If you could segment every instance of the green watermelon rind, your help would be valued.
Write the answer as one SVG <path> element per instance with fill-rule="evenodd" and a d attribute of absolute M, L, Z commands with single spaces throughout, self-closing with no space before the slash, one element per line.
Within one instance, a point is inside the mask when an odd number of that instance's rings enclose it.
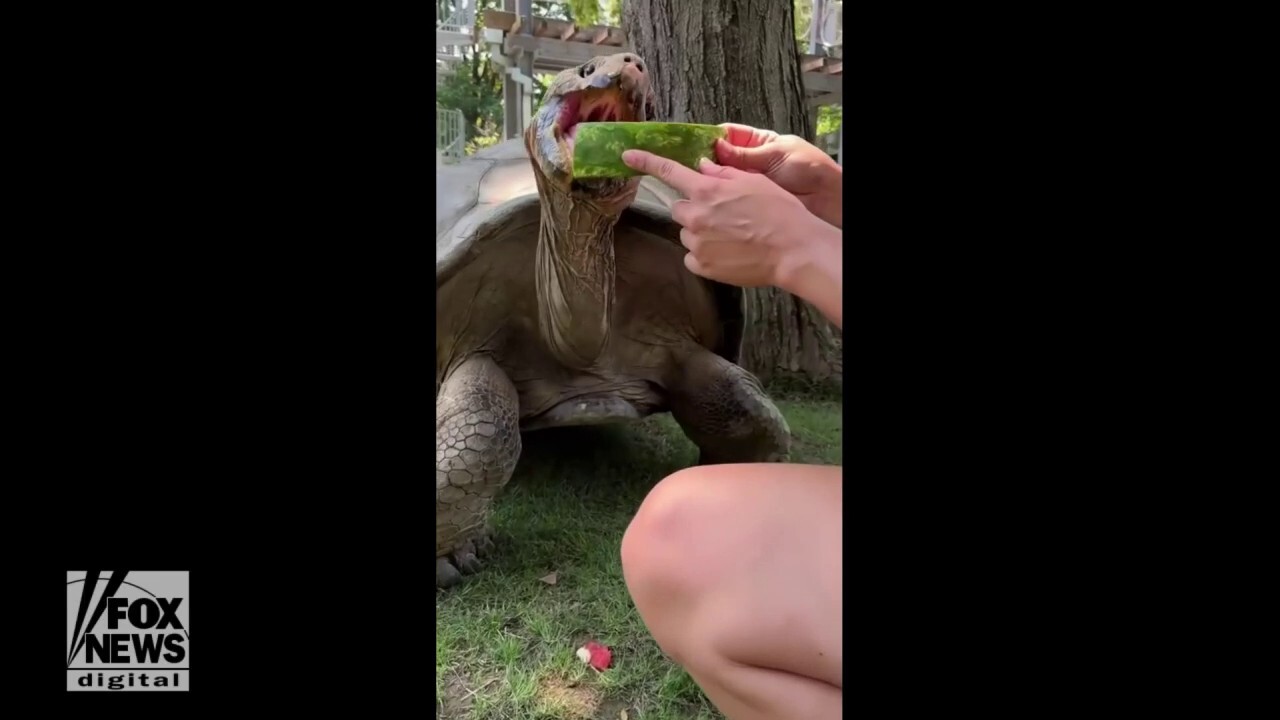
<path fill-rule="evenodd" d="M 701 158 L 715 160 L 714 147 L 716 140 L 725 138 L 727 134 L 724 128 L 712 125 L 681 123 L 633 122 L 578 123 L 576 131 L 573 156 L 573 178 L 578 179 L 609 178 L 629 178 L 640 174 L 624 164 L 621 158 L 622 153 L 629 149 L 643 150 L 675 161 L 688 168 L 697 169 Z"/>

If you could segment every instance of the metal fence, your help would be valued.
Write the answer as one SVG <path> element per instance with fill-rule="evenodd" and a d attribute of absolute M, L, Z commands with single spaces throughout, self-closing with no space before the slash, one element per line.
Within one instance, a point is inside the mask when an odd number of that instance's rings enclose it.
<path fill-rule="evenodd" d="M 446 162 L 456 162 L 462 159 L 465 152 L 465 146 L 466 138 L 464 126 L 465 120 L 462 112 L 457 109 L 444 108 L 437 106 L 437 126 L 436 147 L 438 155 Z"/>

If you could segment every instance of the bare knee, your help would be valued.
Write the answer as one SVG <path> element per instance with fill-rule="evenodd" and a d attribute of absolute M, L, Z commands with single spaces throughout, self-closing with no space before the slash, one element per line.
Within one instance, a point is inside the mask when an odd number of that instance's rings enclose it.
<path fill-rule="evenodd" d="M 629 587 L 634 589 L 687 590 L 691 579 L 679 557 L 679 549 L 697 543 L 704 528 L 697 522 L 698 508 L 702 503 L 699 496 L 705 492 L 700 486 L 697 467 L 679 471 L 665 478 L 650 491 L 624 534 L 621 550 L 623 571 Z"/>
<path fill-rule="evenodd" d="M 717 575 L 724 566 L 716 557 L 722 545 L 718 540 L 723 525 L 717 519 L 715 488 L 709 483 L 706 468 L 691 468 L 674 473 L 661 481 L 647 496 L 623 537 L 621 555 L 624 578 L 637 608 L 653 636 L 665 652 L 679 660 L 682 653 L 679 640 L 688 636 L 688 625 L 694 612 L 717 584 Z"/>
<path fill-rule="evenodd" d="M 625 533 L 621 547 L 623 572 L 637 609 L 660 647 L 702 684 L 723 711 L 731 707 L 749 717 L 835 717 L 831 712 L 805 709 L 839 707 L 841 678 L 840 639 L 840 469 L 779 465 L 720 465 L 687 469 L 667 477 L 650 492 Z"/>

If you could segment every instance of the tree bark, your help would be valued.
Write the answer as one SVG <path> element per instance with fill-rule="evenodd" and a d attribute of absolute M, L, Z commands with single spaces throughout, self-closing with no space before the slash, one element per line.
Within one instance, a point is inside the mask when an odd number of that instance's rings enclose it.
<path fill-rule="evenodd" d="M 795 37 L 793 3 L 776 0 L 629 0 L 623 4 L 623 28 L 632 47 L 645 59 L 654 86 L 658 116 L 667 121 L 717 124 L 735 122 L 814 140 L 812 114 L 806 104 Z M 811 384 L 842 384 L 842 333 L 809 304 L 774 287 L 744 290 L 746 322 L 740 364 L 766 382 L 782 376 L 797 376 Z"/>

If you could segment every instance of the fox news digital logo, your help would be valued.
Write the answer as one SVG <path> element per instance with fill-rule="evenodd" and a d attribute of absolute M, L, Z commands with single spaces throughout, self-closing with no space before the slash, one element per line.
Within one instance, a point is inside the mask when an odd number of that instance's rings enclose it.
<path fill-rule="evenodd" d="M 185 571 L 88 571 L 68 573 L 67 691 L 189 691 L 189 573 Z"/>

